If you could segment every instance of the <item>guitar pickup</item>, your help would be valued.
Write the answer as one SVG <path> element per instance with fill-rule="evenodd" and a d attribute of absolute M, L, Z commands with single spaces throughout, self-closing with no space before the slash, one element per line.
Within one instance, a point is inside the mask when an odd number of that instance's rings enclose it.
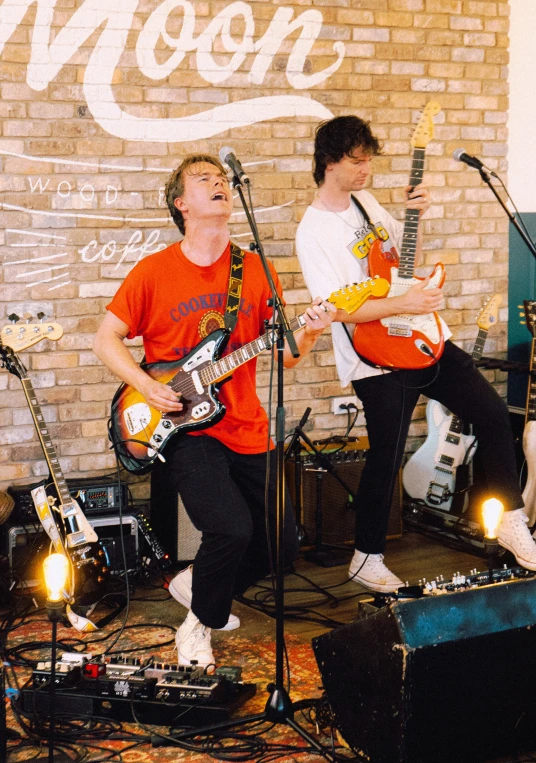
<path fill-rule="evenodd" d="M 445 437 L 445 440 L 449 443 L 456 445 L 458 445 L 460 441 L 460 437 L 455 435 L 449 434 Z"/>
<path fill-rule="evenodd" d="M 389 336 L 404 337 L 408 337 L 408 338 L 412 336 L 412 330 L 407 327 L 394 325 L 390 325 L 387 332 Z"/>
<path fill-rule="evenodd" d="M 211 406 L 208 401 L 204 401 L 193 408 L 191 412 L 191 417 L 196 420 L 200 419 L 207 415 L 210 411 Z"/>

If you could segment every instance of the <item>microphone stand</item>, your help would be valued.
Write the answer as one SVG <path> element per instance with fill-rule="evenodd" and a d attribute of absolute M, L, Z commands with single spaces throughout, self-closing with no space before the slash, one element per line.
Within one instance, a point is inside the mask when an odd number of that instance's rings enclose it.
<path fill-rule="evenodd" d="M 284 541 L 284 498 L 285 492 L 284 467 L 285 412 L 283 404 L 283 358 L 285 338 L 294 358 L 300 355 L 283 306 L 282 300 L 276 290 L 260 239 L 253 211 L 249 209 L 243 194 L 242 182 L 239 176 L 234 172 L 233 185 L 237 190 L 254 238 L 254 243 L 250 248 L 259 254 L 272 293 L 273 315 L 272 323 L 277 335 L 277 402 L 276 425 L 276 554 L 275 597 L 275 673 L 274 682 L 268 685 L 269 697 L 265 706 L 264 712 L 230 721 L 176 734 L 174 738 L 179 742 L 192 736 L 199 737 L 206 733 L 219 732 L 239 726 L 265 722 L 273 724 L 287 724 L 313 748 L 323 756 L 324 760 L 336 761 L 336 754 L 319 742 L 294 720 L 294 708 L 284 681 Z M 244 178 L 244 182 L 249 183 L 249 179 Z"/>
<path fill-rule="evenodd" d="M 483 166 L 484 167 L 479 168 L 479 173 L 481 177 L 488 186 L 507 215 L 510 221 L 514 226 L 521 237 L 534 257 L 536 257 L 536 246 L 519 223 L 514 213 L 509 210 L 504 201 L 491 181 L 491 175 L 496 176 L 495 173 L 489 170 Z"/>

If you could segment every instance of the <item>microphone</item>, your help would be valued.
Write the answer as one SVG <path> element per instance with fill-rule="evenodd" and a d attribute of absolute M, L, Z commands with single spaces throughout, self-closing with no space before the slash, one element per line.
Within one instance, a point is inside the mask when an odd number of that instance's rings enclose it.
<path fill-rule="evenodd" d="M 228 166 L 231 170 L 236 180 L 248 183 L 250 182 L 249 178 L 246 173 L 231 147 L 225 146 L 219 150 L 219 157 L 220 161 Z"/>
<path fill-rule="evenodd" d="M 459 161 L 479 170 L 483 168 L 487 169 L 485 164 L 480 160 L 476 157 L 467 154 L 463 148 L 457 148 L 453 153 L 453 158 L 457 161 Z"/>

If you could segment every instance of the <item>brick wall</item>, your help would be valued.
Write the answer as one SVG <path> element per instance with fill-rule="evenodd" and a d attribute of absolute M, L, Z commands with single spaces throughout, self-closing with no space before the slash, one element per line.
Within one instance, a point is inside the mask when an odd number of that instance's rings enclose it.
<path fill-rule="evenodd" d="M 175 240 L 177 232 L 168 219 L 161 194 L 167 175 L 192 150 L 214 152 L 229 144 L 249 167 L 265 247 L 281 276 L 292 315 L 309 301 L 293 248 L 296 226 L 314 193 L 310 167 L 315 124 L 332 114 L 355 113 L 371 121 L 384 146 L 384 155 L 376 159 L 372 191 L 399 218 L 410 165 L 410 139 L 419 110 L 430 97 L 440 102 L 435 139 L 427 148 L 427 177 L 434 201 L 424 225 L 427 265 L 440 261 L 447 265 L 445 316 L 458 342 L 470 351 L 476 334 L 475 317 L 486 296 L 497 291 L 505 295 L 500 324 L 490 332 L 486 353 L 501 352 L 506 349 L 507 223 L 477 172 L 451 160 L 452 150 L 461 146 L 504 175 L 506 164 L 508 2 L 500 0 L 301 0 L 293 6 L 268 3 L 166 2 L 123 0 L 111 11 L 103 0 L 59 0 L 52 11 L 40 3 L 23 8 L 5 0 L 0 8 L 0 162 L 1 326 L 9 315 L 44 312 L 62 325 L 65 335 L 55 343 L 45 340 L 23 354 L 66 476 L 101 474 L 115 467 L 106 437 L 106 419 L 117 382 L 92 354 L 91 343 L 107 302 L 135 262 Z M 286 372 L 287 429 L 291 430 L 308 404 L 314 409 L 309 423 L 317 437 L 344 431 L 345 418 L 330 413 L 332 396 L 350 393 L 338 384 L 328 335 L 298 367 Z M 35 480 L 47 471 L 18 379 L 0 372 L 0 487 Z M 238 201 L 231 231 L 239 243 L 250 241 Z M 423 406 L 419 406 L 408 446 L 414 448 L 424 431 Z M 262 400 L 268 399 L 268 359 L 260 359 L 259 382 Z M 504 377 L 491 377 L 504 392 Z"/>

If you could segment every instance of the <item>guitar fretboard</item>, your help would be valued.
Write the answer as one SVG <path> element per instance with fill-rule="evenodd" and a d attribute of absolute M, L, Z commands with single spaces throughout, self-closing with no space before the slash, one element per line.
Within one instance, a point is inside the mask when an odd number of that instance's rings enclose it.
<path fill-rule="evenodd" d="M 228 375 L 237 368 L 273 346 L 275 339 L 273 332 L 268 332 L 201 370 L 199 376 L 204 387 L 214 383 Z M 302 316 L 298 316 L 291 320 L 289 324 L 292 332 L 296 332 L 306 324 Z"/>
<path fill-rule="evenodd" d="M 415 260 L 420 210 L 406 209 L 403 235 L 398 272 L 400 278 L 412 278 L 414 273 Z M 414 151 L 409 183 L 412 188 L 421 183 L 423 178 L 425 149 L 415 147 Z"/>
<path fill-rule="evenodd" d="M 472 357 L 474 361 L 478 361 L 482 356 L 485 343 L 487 338 L 488 330 L 480 328 L 473 348 Z M 462 433 L 463 421 L 457 416 L 453 416 L 451 424 L 448 431 L 457 435 Z"/>
<path fill-rule="evenodd" d="M 536 420 L 536 380 L 534 377 L 534 364 L 536 348 L 536 339 L 532 338 L 531 350 L 530 369 L 527 396 L 526 411 L 525 422 Z"/>
<path fill-rule="evenodd" d="M 36 427 L 43 451 L 48 465 L 57 491 L 60 498 L 61 504 L 68 505 L 72 500 L 66 482 L 63 475 L 55 449 L 53 444 L 40 406 L 35 394 L 32 383 L 28 377 L 21 378 L 22 386 Z"/>

